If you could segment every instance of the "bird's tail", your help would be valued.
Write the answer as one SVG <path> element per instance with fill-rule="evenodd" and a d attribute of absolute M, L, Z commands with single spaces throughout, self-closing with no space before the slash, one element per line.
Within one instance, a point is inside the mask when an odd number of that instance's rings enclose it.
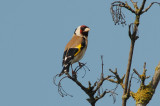
<path fill-rule="evenodd" d="M 60 74 L 59 73 L 59 77 L 65 73 L 63 72 L 69 72 L 69 68 L 70 64 L 65 64 L 67 65 L 64 65 L 62 70 Z"/>

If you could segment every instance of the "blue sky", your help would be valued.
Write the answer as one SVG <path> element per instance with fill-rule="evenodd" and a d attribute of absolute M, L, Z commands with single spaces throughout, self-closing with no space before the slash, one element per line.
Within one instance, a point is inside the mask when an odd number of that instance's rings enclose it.
<path fill-rule="evenodd" d="M 66 44 L 71 38 L 76 27 L 83 24 L 89 26 L 91 30 L 89 34 L 89 44 L 85 55 L 81 62 L 86 62 L 91 71 L 87 73 L 86 77 L 82 79 L 83 72 L 79 73 L 79 78 L 82 83 L 87 86 L 89 79 L 92 83 L 99 78 L 101 71 L 101 64 L 100 55 L 104 55 L 104 63 L 105 75 L 110 75 L 109 68 L 113 69 L 117 68 L 120 75 L 125 74 L 128 58 L 130 44 L 130 40 L 128 36 L 128 26 L 134 19 L 133 14 L 128 12 L 124 9 L 123 9 L 126 14 L 127 25 L 125 27 L 114 25 L 110 12 L 110 5 L 113 0 L 39 0 L 1 0 L 0 3 L 0 76 L 0 106 L 74 106 L 75 104 L 78 106 L 89 106 L 89 104 L 86 100 L 87 96 L 80 88 L 68 79 L 63 82 L 64 89 L 74 97 L 66 97 L 62 98 L 57 92 L 57 88 L 53 83 L 53 77 L 62 70 L 62 66 L 61 66 L 63 51 Z M 158 5 L 154 5 L 148 12 L 141 16 L 139 30 L 139 38 L 136 43 L 133 60 L 132 69 L 135 68 L 142 74 L 143 62 L 147 62 L 147 75 L 153 76 L 155 67 L 160 60 L 159 56 L 160 52 L 159 45 L 160 47 L 160 16 L 159 12 L 160 8 Z M 120 106 L 121 102 L 122 90 L 120 85 L 116 91 L 118 94 L 116 102 L 114 105 L 112 98 L 108 94 L 102 99 L 97 102 L 96 106 L 103 106 L 107 105 Z M 160 87 L 158 86 L 155 94 L 148 106 L 158 105 L 159 101 Z M 139 85 L 136 80 L 133 80 L 131 90 L 136 91 Z M 103 87 L 108 89 L 112 89 L 116 86 L 106 81 Z M 129 106 L 135 106 L 135 102 L 131 97 L 128 101 Z M 151 0 L 145 5 L 147 6 L 154 0 Z M 150 78 L 147 83 L 152 79 Z"/>

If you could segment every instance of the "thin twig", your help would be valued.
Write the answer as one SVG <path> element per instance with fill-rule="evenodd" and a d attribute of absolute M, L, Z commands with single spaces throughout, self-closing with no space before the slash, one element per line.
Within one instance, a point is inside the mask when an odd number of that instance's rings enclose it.
<path fill-rule="evenodd" d="M 154 4 L 158 4 L 160 7 L 160 3 L 158 2 L 152 2 L 144 11 L 143 10 L 141 14 L 143 14 L 143 13 L 148 11 L 152 6 Z"/>
<path fill-rule="evenodd" d="M 137 75 L 140 79 L 141 76 L 136 69 L 133 69 L 134 73 L 137 74 Z"/>
<path fill-rule="evenodd" d="M 138 9 L 137 2 L 135 2 L 132 0 L 130 0 L 132 3 L 136 11 Z"/>

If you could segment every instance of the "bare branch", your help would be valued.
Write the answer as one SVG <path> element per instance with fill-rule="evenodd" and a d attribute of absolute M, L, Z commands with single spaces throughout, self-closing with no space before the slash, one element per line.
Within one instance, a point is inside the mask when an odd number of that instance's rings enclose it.
<path fill-rule="evenodd" d="M 132 3 L 136 11 L 137 10 L 138 10 L 137 2 L 135 2 L 132 0 L 130 0 Z"/>
<path fill-rule="evenodd" d="M 143 0 L 142 4 L 139 10 L 138 14 L 142 14 L 141 13 L 144 8 L 146 1 L 147 0 Z"/>
<path fill-rule="evenodd" d="M 134 69 L 132 70 L 136 73 L 134 74 L 137 74 L 138 77 L 141 78 L 141 76 L 136 69 Z"/>
<path fill-rule="evenodd" d="M 133 6 L 136 2 L 132 1 L 134 0 L 129 0 L 132 2 Z"/>
<path fill-rule="evenodd" d="M 87 88 L 82 85 L 76 78 L 71 77 L 69 73 L 68 72 L 64 73 L 66 74 L 68 78 L 75 82 L 82 90 L 86 91 Z"/>
<path fill-rule="evenodd" d="M 152 95 L 153 97 L 155 91 L 160 79 L 160 62 L 158 65 L 155 70 L 155 73 L 153 77 L 151 82 L 147 85 L 145 85 L 145 80 L 149 77 L 146 77 L 146 71 L 147 71 L 146 67 L 146 63 L 144 63 L 143 70 L 143 72 L 141 76 L 134 68 L 134 71 L 138 76 L 141 80 L 141 82 L 140 87 L 136 93 L 132 92 L 130 92 L 131 96 L 136 100 L 136 104 L 138 104 L 135 106 L 144 106 L 142 105 L 146 106 L 152 98 Z"/>
<path fill-rule="evenodd" d="M 65 75 L 67 75 L 60 79 L 60 80 L 58 84 L 56 84 L 56 77 L 60 74 L 57 74 L 54 78 L 54 83 L 57 87 L 58 85 L 58 90 L 59 94 L 63 97 L 64 96 L 72 96 L 65 92 L 66 91 L 62 88 L 61 83 L 63 79 L 68 78 L 70 79 L 78 85 L 89 97 L 87 100 L 92 106 L 95 106 L 95 103 L 100 99 L 104 97 L 106 93 L 111 93 L 111 92 L 113 93 L 114 91 L 106 91 L 108 90 L 103 91 L 102 86 L 104 81 L 110 78 L 111 76 L 104 77 L 103 70 L 104 69 L 103 66 L 104 65 L 103 62 L 103 56 L 101 56 L 102 66 L 102 70 L 101 74 L 100 79 L 101 80 L 97 81 L 92 85 L 90 81 L 88 81 L 88 87 L 86 87 L 79 81 L 78 81 L 77 77 L 77 73 L 81 68 L 85 70 L 85 73 L 87 68 L 89 71 L 90 71 L 88 67 L 86 66 L 86 62 L 84 65 L 84 63 L 80 63 L 80 65 L 75 68 L 73 72 L 72 70 L 72 76 L 67 72 L 65 72 Z M 97 92 L 97 96 L 96 97 L 94 96 Z M 99 89 L 102 89 L 102 92 L 100 92 L 101 90 Z"/>
<path fill-rule="evenodd" d="M 122 11 L 121 8 L 125 6 L 125 3 L 124 3 L 120 1 L 116 1 L 112 3 L 111 6 L 110 10 L 111 12 L 112 18 L 116 26 L 116 24 L 120 25 L 118 24 L 126 25 L 125 16 Z"/>
<path fill-rule="evenodd" d="M 131 83 L 133 76 L 134 73 L 132 73 L 129 83 L 129 86 L 127 91 L 127 95 L 129 98 L 130 94 L 130 91 L 133 92 L 129 89 L 131 89 Z"/>
<path fill-rule="evenodd" d="M 114 74 L 117 80 L 117 84 L 118 82 L 120 85 L 121 81 L 121 80 L 117 72 L 117 68 L 116 67 L 115 71 L 113 71 L 110 69 L 108 70 Z"/>
<path fill-rule="evenodd" d="M 129 34 L 132 34 L 130 35 L 129 35 L 131 39 L 130 51 L 129 52 L 128 62 L 126 74 L 124 85 L 124 89 L 122 99 L 122 106 L 126 106 L 126 102 L 128 98 L 127 94 L 128 84 L 130 73 L 130 69 L 131 67 L 133 54 L 135 41 L 138 39 L 137 32 L 138 28 L 138 24 L 134 24 L 133 31 L 133 33 L 129 32 Z M 129 30 L 130 32 L 130 27 L 131 28 L 129 25 Z"/>
<path fill-rule="evenodd" d="M 125 76 L 124 74 L 122 78 L 120 78 L 118 72 L 117 74 L 117 69 L 116 67 L 115 71 L 114 71 L 110 69 L 108 70 L 116 76 L 108 76 L 110 77 L 105 80 L 107 80 L 113 83 L 120 84 L 124 90 L 124 86 L 123 81 L 125 77 Z M 109 78 L 111 77 L 113 77 L 117 79 L 117 81 L 116 81 L 112 79 Z"/>
<path fill-rule="evenodd" d="M 112 102 L 115 103 L 116 99 L 116 95 L 118 95 L 117 92 L 116 94 L 114 90 L 113 92 L 109 92 L 112 94 L 109 96 L 112 96 L 114 101 Z M 117 89 L 118 85 L 117 87 L 114 89 Z"/>
<path fill-rule="evenodd" d="M 143 72 L 141 76 L 139 73 L 135 70 L 137 69 L 133 69 L 133 70 L 141 80 L 141 85 L 145 85 L 144 82 L 145 84 L 145 80 L 149 78 L 151 76 L 146 76 L 146 71 L 147 71 L 146 67 L 146 63 L 145 61 L 143 68 Z"/>
<path fill-rule="evenodd" d="M 123 3 L 125 2 L 118 1 L 116 1 L 112 3 L 111 6 L 118 6 L 123 7 L 127 9 L 133 13 L 135 13 L 135 11 L 129 6 L 127 2 Z"/>
<path fill-rule="evenodd" d="M 58 75 L 59 77 L 59 74 L 55 75 L 53 79 L 53 83 L 57 86 L 59 85 L 57 84 L 56 83 L 56 79 Z"/>
<path fill-rule="evenodd" d="M 104 97 L 106 93 L 110 93 L 106 91 L 103 92 L 103 93 L 98 96 L 100 97 L 96 96 L 95 99 L 96 101 Z"/>
<path fill-rule="evenodd" d="M 109 76 L 105 77 L 107 78 L 101 78 L 100 81 L 97 82 L 97 86 L 95 90 L 94 89 L 95 94 L 97 90 L 100 89 L 100 88 L 105 80 L 109 79 L 111 77 Z"/>
<path fill-rule="evenodd" d="M 94 89 L 95 94 L 99 88 L 100 90 L 100 88 L 104 81 L 108 79 L 109 78 L 111 77 L 109 76 L 108 75 L 105 79 L 103 73 L 103 64 L 104 66 L 103 61 L 103 56 L 101 56 L 102 66 L 102 71 L 100 80 L 97 82 L 97 86 L 95 90 Z"/>
<path fill-rule="evenodd" d="M 160 80 L 160 61 L 157 67 L 156 67 L 154 75 L 151 82 L 151 87 L 152 85 L 153 89 L 157 89 L 156 88 Z"/>
<path fill-rule="evenodd" d="M 53 82 L 57 87 L 58 85 L 58 92 L 62 97 L 66 96 L 70 96 L 73 97 L 73 96 L 69 94 L 65 91 L 61 85 L 62 80 L 68 77 L 66 76 L 65 76 L 59 80 L 61 81 L 58 82 L 58 84 L 56 84 L 56 79 L 58 75 L 59 77 L 59 74 L 58 74 L 53 78 Z"/>
<path fill-rule="evenodd" d="M 143 10 L 141 14 L 143 14 L 143 13 L 148 11 L 152 6 L 154 4 L 158 4 L 160 7 L 160 3 L 156 2 L 152 2 L 144 11 Z"/>
<path fill-rule="evenodd" d="M 143 71 L 144 76 L 145 75 L 147 70 L 146 67 L 146 62 L 144 62 Z"/>
<path fill-rule="evenodd" d="M 129 86 L 128 88 L 128 84 L 130 73 L 130 72 L 132 61 L 133 54 L 135 41 L 139 38 L 137 35 L 138 31 L 138 27 L 140 22 L 140 18 L 141 14 L 147 11 L 148 11 L 149 8 L 155 3 L 159 4 L 160 5 L 159 3 L 155 2 L 151 3 L 151 5 L 147 8 L 144 10 L 144 5 L 145 7 L 146 0 L 143 0 L 142 4 L 141 4 L 140 8 L 138 8 L 137 3 L 132 0 L 130 0 L 132 3 L 135 9 L 135 10 L 132 9 L 127 3 L 127 2 L 116 1 L 111 4 L 111 12 L 113 20 L 115 24 L 119 24 L 119 23 L 123 25 L 126 21 L 125 22 L 125 17 L 121 10 L 123 8 L 129 9 L 128 10 L 136 15 L 134 23 L 129 25 L 129 31 L 128 33 L 131 40 L 131 43 L 129 55 L 127 68 L 125 80 L 124 85 L 122 87 L 124 86 L 124 89 L 122 99 L 122 106 L 126 106 L 126 102 L 128 98 L 128 95 L 127 97 L 129 90 L 130 92 L 131 81 L 130 79 Z M 134 68 L 134 71 L 138 76 L 141 80 L 141 84 L 143 87 L 145 80 L 146 79 L 150 77 L 148 76 L 146 76 L 146 71 L 145 66 L 147 64 L 144 64 L 143 74 L 141 76 Z M 111 70 L 112 73 L 115 74 L 115 75 L 114 77 L 118 80 L 116 81 L 114 80 L 109 78 L 108 80 L 114 83 L 118 83 L 119 78 L 116 75 L 116 73 Z"/>
<path fill-rule="evenodd" d="M 146 79 L 150 78 L 150 76 L 146 76 Z"/>
<path fill-rule="evenodd" d="M 101 55 L 102 66 L 102 70 L 101 77 L 103 77 L 104 76 L 103 71 L 103 65 L 104 67 L 103 60 L 103 56 Z"/>

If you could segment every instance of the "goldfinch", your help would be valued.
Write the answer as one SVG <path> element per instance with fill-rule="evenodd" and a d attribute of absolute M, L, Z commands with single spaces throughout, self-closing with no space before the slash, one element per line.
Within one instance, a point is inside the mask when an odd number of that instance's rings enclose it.
<path fill-rule="evenodd" d="M 87 48 L 88 42 L 88 34 L 90 30 L 90 28 L 84 25 L 82 25 L 76 28 L 72 38 L 68 43 L 65 48 L 63 56 L 63 60 L 62 64 L 63 68 L 60 74 L 58 75 L 60 76 L 64 74 L 64 72 L 69 72 L 69 68 L 71 64 L 71 67 L 73 63 L 78 62 L 80 61 L 78 60 L 81 60 L 84 55 Z"/>

